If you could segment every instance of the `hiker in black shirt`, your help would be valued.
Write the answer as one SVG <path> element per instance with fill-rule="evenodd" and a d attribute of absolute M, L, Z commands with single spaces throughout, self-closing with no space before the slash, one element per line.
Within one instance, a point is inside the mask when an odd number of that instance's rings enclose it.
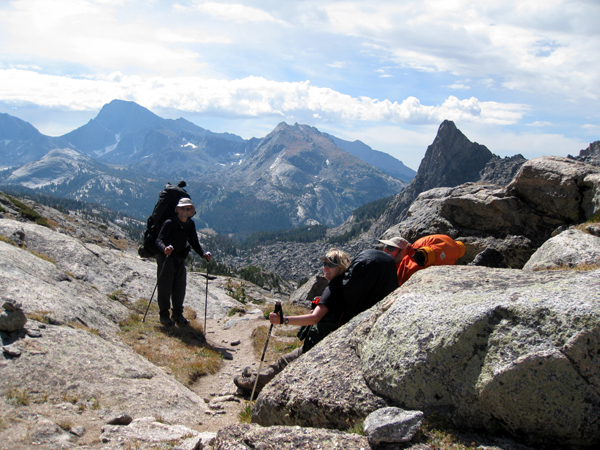
<path fill-rule="evenodd" d="M 264 386 L 287 366 L 291 362 L 307 351 L 332 332 L 337 329 L 340 323 L 344 306 L 343 281 L 343 276 L 350 263 L 350 258 L 347 253 L 336 249 L 331 249 L 325 256 L 320 258 L 323 263 L 324 277 L 330 282 L 320 297 L 314 299 L 312 313 L 298 316 L 283 316 L 283 322 L 279 314 L 273 313 L 269 315 L 270 324 L 276 324 L 297 325 L 301 327 L 298 333 L 299 339 L 304 340 L 304 345 L 281 357 L 266 369 L 260 373 L 256 387 L 256 392 L 260 392 Z M 241 389 L 251 393 L 256 379 L 256 374 L 252 374 L 249 367 L 244 369 L 242 376 L 234 376 L 234 383 Z"/>
<path fill-rule="evenodd" d="M 199 242 L 194 222 L 191 218 L 195 213 L 195 208 L 190 198 L 180 198 L 175 211 L 178 218 L 169 218 L 164 222 L 156 239 L 156 246 L 161 253 L 157 253 L 158 293 L 157 300 L 159 305 L 160 323 L 166 326 L 172 326 L 176 323 L 181 326 L 190 324 L 183 314 L 183 306 L 186 288 L 186 277 L 185 260 L 190 250 L 189 243 L 196 253 L 208 261 L 211 261 L 211 254 L 203 250 Z M 172 305 L 172 316 L 169 314 Z"/>

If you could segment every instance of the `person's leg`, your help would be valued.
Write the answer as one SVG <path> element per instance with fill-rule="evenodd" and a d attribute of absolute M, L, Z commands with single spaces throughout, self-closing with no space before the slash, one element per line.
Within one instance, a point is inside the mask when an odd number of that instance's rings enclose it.
<path fill-rule="evenodd" d="M 271 364 L 263 371 L 261 371 L 261 375 L 265 375 L 269 382 L 276 375 L 282 371 L 288 365 L 293 361 L 299 357 L 303 352 L 303 347 L 299 347 L 292 351 L 282 356 L 275 362 Z"/>
<path fill-rule="evenodd" d="M 173 271 L 172 258 L 168 258 L 164 255 L 159 254 L 157 257 L 157 301 L 159 308 L 159 314 L 161 323 L 169 326 L 174 324 L 170 318 L 170 301 L 173 284 Z"/>
<path fill-rule="evenodd" d="M 179 324 L 185 325 L 189 323 L 184 317 L 183 314 L 184 309 L 183 305 L 185 297 L 187 280 L 186 277 L 185 260 L 180 259 L 176 262 L 173 280 L 173 285 L 171 297 L 172 305 L 172 318 Z"/>
<path fill-rule="evenodd" d="M 291 352 L 282 356 L 274 363 L 270 365 L 261 372 L 256 383 L 256 393 L 259 393 L 268 382 L 269 382 L 286 367 L 293 361 L 303 354 L 303 348 L 299 347 Z M 241 376 L 234 377 L 234 384 L 243 390 L 251 393 L 256 379 L 256 374 L 249 373 L 249 368 L 246 368 Z"/>

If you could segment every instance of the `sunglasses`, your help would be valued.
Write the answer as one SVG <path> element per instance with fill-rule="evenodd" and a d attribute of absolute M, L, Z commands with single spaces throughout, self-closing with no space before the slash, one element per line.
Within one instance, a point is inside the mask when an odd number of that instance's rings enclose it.
<path fill-rule="evenodd" d="M 339 265 L 331 262 L 323 262 L 323 266 L 326 267 L 330 268 L 334 268 L 338 266 Z"/>
<path fill-rule="evenodd" d="M 401 250 L 399 248 L 394 246 L 386 245 L 384 248 L 384 250 L 390 252 L 397 251 Z"/>
<path fill-rule="evenodd" d="M 192 211 L 193 208 L 191 207 L 179 207 L 183 210 L 188 211 Z"/>

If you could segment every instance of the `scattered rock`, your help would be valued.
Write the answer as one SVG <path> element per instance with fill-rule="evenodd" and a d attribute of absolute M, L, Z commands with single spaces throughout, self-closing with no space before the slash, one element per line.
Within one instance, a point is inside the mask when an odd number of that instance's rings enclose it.
<path fill-rule="evenodd" d="M 107 422 L 108 425 L 129 425 L 133 420 L 133 419 L 129 414 L 125 413 L 119 413 L 114 416 L 110 418 Z"/>
<path fill-rule="evenodd" d="M 21 350 L 14 345 L 10 344 L 12 345 L 6 345 L 2 347 L 4 354 L 9 357 L 18 357 L 22 354 Z"/>
<path fill-rule="evenodd" d="M 0 313 L 0 331 L 9 332 L 13 332 L 22 329 L 27 322 L 27 318 L 21 308 L 22 306 L 20 302 L 9 299 L 3 303 L 4 312 Z"/>
<path fill-rule="evenodd" d="M 85 428 L 82 426 L 75 426 L 70 429 L 70 431 L 71 433 L 78 437 L 83 437 L 85 433 Z"/>
<path fill-rule="evenodd" d="M 387 407 L 375 411 L 367 416 L 364 422 L 364 430 L 371 445 L 378 445 L 382 443 L 401 443 L 410 442 L 423 423 L 424 414 L 420 411 L 406 411 L 402 409 L 394 407 Z"/>
<path fill-rule="evenodd" d="M 179 425 L 171 425 L 158 422 L 152 417 L 147 417 L 133 420 L 130 424 L 122 426 L 118 425 L 107 425 L 102 428 L 102 432 L 100 439 L 103 443 L 114 442 L 121 442 L 134 439 L 149 444 L 165 443 L 169 442 L 182 440 L 197 436 L 198 432 L 190 428 Z"/>

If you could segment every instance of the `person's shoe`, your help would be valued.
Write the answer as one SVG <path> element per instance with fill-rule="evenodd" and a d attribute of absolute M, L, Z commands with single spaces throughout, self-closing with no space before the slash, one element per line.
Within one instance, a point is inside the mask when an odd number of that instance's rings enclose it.
<path fill-rule="evenodd" d="M 242 377 L 248 377 L 252 376 L 252 371 L 250 367 L 251 366 L 247 366 L 243 369 L 242 373 Z"/>
<path fill-rule="evenodd" d="M 234 376 L 234 384 L 239 388 L 245 392 L 251 394 L 254 387 L 255 379 L 256 381 L 256 376 L 254 375 L 247 377 L 242 375 Z M 256 389 L 255 393 L 259 393 L 262 388 L 263 387 L 258 385 L 261 383 L 257 383 Z"/>
<path fill-rule="evenodd" d="M 252 373 L 248 376 L 244 376 L 249 373 L 250 368 L 248 366 L 243 372 L 241 376 L 239 375 L 234 378 L 234 384 L 239 388 L 247 393 L 251 394 L 254 387 L 255 382 L 256 378 L 256 374 Z M 264 387 L 274 376 L 268 376 L 262 373 L 261 373 L 256 384 L 255 394 L 259 394 Z"/>
<path fill-rule="evenodd" d="M 161 317 L 160 319 L 160 323 L 165 326 L 167 327 L 171 327 L 175 325 L 175 322 L 169 317 Z"/>
<path fill-rule="evenodd" d="M 189 325 L 190 322 L 182 315 L 180 316 L 174 316 L 173 318 L 175 322 L 179 326 L 181 327 Z"/>

